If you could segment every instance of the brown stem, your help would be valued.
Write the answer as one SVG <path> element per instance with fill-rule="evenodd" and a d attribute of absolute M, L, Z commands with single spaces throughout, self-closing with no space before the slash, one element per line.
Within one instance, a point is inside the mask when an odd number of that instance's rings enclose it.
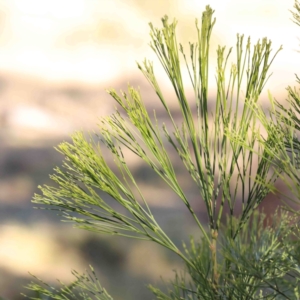
<path fill-rule="evenodd" d="M 211 232 L 211 236 L 212 238 L 210 247 L 212 254 L 212 262 L 213 268 L 212 277 L 212 281 L 215 292 L 217 295 L 218 288 L 217 290 L 219 276 L 217 262 L 217 243 L 218 231 L 214 229 L 212 229 Z"/>

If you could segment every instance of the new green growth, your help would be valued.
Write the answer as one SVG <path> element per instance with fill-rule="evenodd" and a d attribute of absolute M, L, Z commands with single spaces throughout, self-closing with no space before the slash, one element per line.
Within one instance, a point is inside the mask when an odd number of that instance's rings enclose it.
<path fill-rule="evenodd" d="M 41 193 L 34 196 L 33 202 L 44 208 L 59 210 L 66 220 L 73 222 L 77 228 L 112 235 L 122 236 L 154 242 L 168 249 L 182 259 L 184 272 L 178 271 L 167 292 L 149 285 L 155 298 L 164 300 L 181 299 L 300 299 L 299 288 L 300 262 L 298 212 L 288 206 L 290 200 L 299 201 L 300 197 L 299 157 L 300 143 L 298 138 L 300 103 L 299 89 L 288 87 L 289 105 L 279 103 L 270 96 L 271 108 L 268 113 L 264 112 L 259 102 L 262 91 L 269 76 L 270 65 L 281 48 L 274 52 L 271 48 L 271 41 L 265 38 L 252 46 L 250 39 L 238 34 L 235 48 L 217 47 L 217 66 L 215 78 L 216 98 L 209 97 L 210 40 L 215 21 L 212 10 L 208 5 L 203 13 L 201 22 L 196 21 L 197 42 L 190 44 L 186 52 L 176 39 L 176 20 L 171 22 L 166 15 L 162 20 L 162 29 L 157 29 L 150 23 L 151 47 L 159 59 L 172 85 L 182 117 L 179 124 L 174 117 L 160 84 L 155 77 L 153 64 L 147 60 L 137 65 L 155 92 L 166 115 L 166 121 L 161 125 L 154 114 L 149 114 L 138 89 L 128 85 L 128 91 L 119 93 L 112 89 L 107 91 L 118 104 L 115 113 L 101 120 L 98 134 L 86 136 L 80 131 L 72 135 L 72 142 L 62 142 L 57 149 L 65 158 L 63 166 L 55 169 L 55 174 L 50 177 L 56 184 L 52 186 L 41 186 Z M 124 149 L 129 150 L 151 168 L 181 200 L 199 229 L 199 234 L 187 244 L 177 246 L 158 223 L 127 163 Z M 112 298 L 100 284 L 92 268 L 89 273 L 82 275 L 74 272 L 75 280 L 71 285 L 54 288 L 39 280 L 31 283 L 27 288 L 37 292 L 37 296 L 30 299 L 96 299 L 107 300 Z M 201 222 L 180 183 L 167 150 L 169 144 L 174 149 L 198 190 L 198 203 L 205 206 L 208 223 Z M 270 219 L 258 211 L 258 207 L 270 193 L 278 192 L 274 184 L 280 178 L 294 193 L 294 199 L 283 198 L 288 202 Z M 193 104 L 189 101 L 183 79 L 182 62 L 185 63 L 193 89 Z M 106 146 L 113 156 L 118 172 L 108 165 L 102 150 Z M 102 198 L 103 192 L 123 209 L 118 210 Z M 228 208 L 227 222 L 223 229 L 221 220 L 225 213 L 224 207 Z M 298 23 L 300 19 L 296 11 L 293 16 Z M 294 8 L 300 12 L 297 1 Z"/>

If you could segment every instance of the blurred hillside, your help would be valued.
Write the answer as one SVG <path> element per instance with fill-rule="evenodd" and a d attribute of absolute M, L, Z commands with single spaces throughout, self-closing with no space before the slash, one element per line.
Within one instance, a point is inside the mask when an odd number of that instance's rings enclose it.
<path fill-rule="evenodd" d="M 166 14 L 172 19 L 178 19 L 178 40 L 187 45 L 189 41 L 195 39 L 194 18 L 200 18 L 205 5 L 210 4 L 214 10 L 217 21 L 212 36 L 210 82 L 213 87 L 217 44 L 235 46 L 237 32 L 252 36 L 252 43 L 267 35 L 273 42 L 276 51 L 282 43 L 284 47 L 271 67 L 273 73 L 261 101 L 265 99 L 269 88 L 278 100 L 285 98 L 285 87 L 294 82 L 294 74 L 298 69 L 298 27 L 292 23 L 288 9 L 292 9 L 294 1 L 244 0 L 217 0 L 204 2 L 195 0 L 155 0 L 151 1 L 129 0 L 54 0 L 50 1 L 30 0 L 0 0 L 0 287 L 1 295 L 12 300 L 21 299 L 20 294 L 29 279 L 28 271 L 47 281 L 55 282 L 56 277 L 66 282 L 71 280 L 71 268 L 82 272 L 90 263 L 95 266 L 101 282 L 116 299 L 153 299 L 144 284 L 159 282 L 160 275 L 167 279 L 173 277 L 173 269 L 179 264 L 175 257 L 170 257 L 156 246 L 128 240 L 98 236 L 72 229 L 69 224 L 61 223 L 54 212 L 34 210 L 30 201 L 39 184 L 50 183 L 48 175 L 53 172 L 53 167 L 61 164 L 62 157 L 52 148 L 60 142 L 69 139 L 69 135 L 76 130 L 94 131 L 100 117 L 112 114 L 115 104 L 105 91 L 109 87 L 125 90 L 128 83 L 140 87 L 142 95 L 150 111 L 156 109 L 159 120 L 164 120 L 164 115 L 153 91 L 137 69 L 135 61 L 141 62 L 146 57 L 154 61 L 158 78 L 162 85 L 172 108 L 176 108 L 175 98 L 158 62 L 148 45 L 150 41 L 148 22 L 160 27 L 160 18 Z M 131 155 L 130 162 L 147 198 L 162 225 L 178 245 L 185 238 L 185 231 L 194 232 L 194 225 L 178 199 L 143 165 Z M 205 221 L 205 216 L 196 191 L 187 180 L 185 171 L 174 156 L 179 177 L 198 215 Z M 210 91 L 213 102 L 214 87 Z M 184 73 L 186 82 L 189 77 Z M 192 92 L 187 88 L 188 96 Z"/>

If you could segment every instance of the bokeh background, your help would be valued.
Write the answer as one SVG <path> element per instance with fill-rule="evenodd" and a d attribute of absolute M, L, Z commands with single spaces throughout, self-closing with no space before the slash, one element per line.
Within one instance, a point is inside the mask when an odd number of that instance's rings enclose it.
<path fill-rule="evenodd" d="M 63 140 L 68 140 L 71 133 L 76 130 L 95 130 L 99 117 L 111 114 L 115 105 L 104 90 L 108 88 L 125 89 L 128 83 L 140 87 L 144 99 L 150 109 L 154 108 L 160 113 L 160 107 L 155 95 L 137 68 L 135 61 L 141 61 L 146 57 L 154 61 L 158 76 L 172 107 L 176 107 L 175 97 L 155 56 L 148 45 L 150 41 L 148 22 L 160 27 L 160 18 L 165 14 L 180 21 L 177 28 L 178 38 L 184 45 L 195 39 L 194 19 L 200 17 L 207 3 L 215 10 L 217 22 L 213 31 L 211 49 L 210 92 L 213 97 L 216 50 L 217 45 L 235 46 L 237 33 L 251 35 L 253 44 L 258 38 L 269 37 L 273 42 L 273 50 L 284 46 L 271 67 L 273 74 L 260 101 L 266 101 L 268 88 L 279 101 L 284 101 L 286 94 L 285 88 L 295 83 L 294 73 L 299 70 L 299 28 L 292 22 L 289 10 L 293 9 L 293 0 L 205 0 L 150 0 L 0 0 L 0 294 L 5 298 L 13 300 L 22 299 L 23 286 L 29 282 L 29 271 L 48 282 L 55 283 L 56 277 L 67 283 L 72 280 L 71 269 L 82 272 L 91 264 L 95 267 L 100 280 L 115 299 L 153 299 L 146 287 L 146 283 L 159 284 L 161 275 L 166 281 L 174 276 L 173 269 L 181 266 L 176 258 L 155 245 L 137 241 L 101 236 L 73 229 L 71 225 L 60 222 L 61 218 L 54 213 L 34 209 L 30 201 L 39 184 L 50 183 L 49 177 L 54 167 L 61 164 L 62 158 L 53 147 Z M 133 157 L 129 162 L 136 176 L 142 180 L 141 186 L 159 221 L 176 243 L 186 240 L 186 232 L 197 234 L 193 224 L 183 206 L 151 173 Z M 189 182 L 178 164 L 178 171 L 198 214 L 202 219 L 203 209 L 198 200 L 196 191 L 189 187 Z M 278 202 L 272 199 L 267 202 L 269 210 Z"/>

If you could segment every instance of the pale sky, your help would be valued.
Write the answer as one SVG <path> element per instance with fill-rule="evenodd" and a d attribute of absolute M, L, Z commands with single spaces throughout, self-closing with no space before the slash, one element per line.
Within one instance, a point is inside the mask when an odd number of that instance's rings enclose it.
<path fill-rule="evenodd" d="M 194 32 L 194 18 L 200 18 L 205 5 L 209 5 L 214 9 L 217 20 L 212 36 L 212 42 L 235 47 L 237 33 L 244 33 L 246 37 L 250 35 L 254 44 L 258 38 L 269 37 L 273 42 L 273 50 L 278 49 L 282 43 L 284 49 L 277 57 L 272 67 L 273 74 L 272 83 L 268 88 L 284 89 L 287 84 L 294 84 L 294 74 L 299 69 L 300 53 L 295 52 L 300 48 L 300 28 L 291 21 L 291 14 L 288 9 L 293 9 L 294 0 L 220 0 L 154 0 L 150 1 L 126 0 L 0 0 L 0 72 L 13 72 L 36 76 L 54 81 L 67 80 L 74 80 L 95 84 L 108 81 L 136 70 L 135 60 L 141 61 L 146 57 L 154 58 L 148 46 L 150 40 L 148 22 L 153 22 L 156 26 L 160 26 L 160 19 L 165 13 L 180 20 L 177 27 L 181 37 L 188 40 L 190 32 Z M 216 45 L 212 45 L 213 61 Z M 214 72 L 212 63 L 211 77 Z"/>

